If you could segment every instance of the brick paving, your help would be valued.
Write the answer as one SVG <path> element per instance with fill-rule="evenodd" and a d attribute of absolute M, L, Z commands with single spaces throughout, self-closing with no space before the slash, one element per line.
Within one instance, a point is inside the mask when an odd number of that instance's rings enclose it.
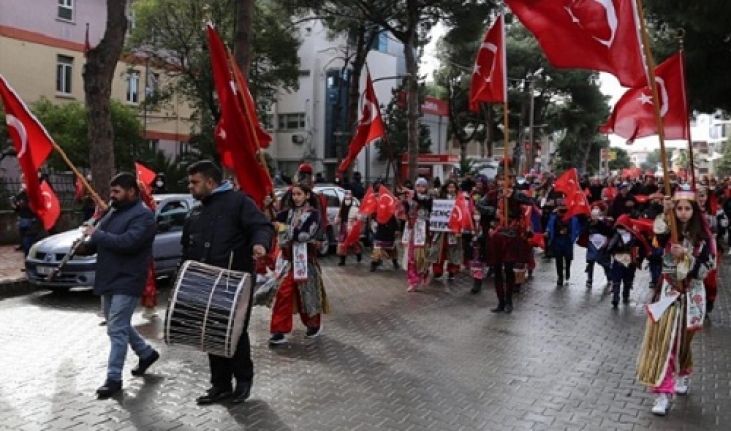
<path fill-rule="evenodd" d="M 438 281 L 417 293 L 407 293 L 404 272 L 384 268 L 370 274 L 367 262 L 337 267 L 333 258 L 324 262 L 324 274 L 334 312 L 324 318 L 324 334 L 316 340 L 306 340 L 300 323 L 296 321 L 290 345 L 271 349 L 267 346 L 269 310 L 256 307 L 250 329 L 256 376 L 251 399 L 242 405 L 196 406 L 194 399 L 208 387 L 207 359 L 201 353 L 177 346 L 167 347 L 160 341 L 161 321 L 148 322 L 137 314 L 133 322 L 163 355 L 146 378 L 132 378 L 128 371 L 136 362 L 129 356 L 123 396 L 104 401 L 95 400 L 94 391 L 104 381 L 108 340 L 96 314 L 100 303 L 88 292 L 53 293 L 40 291 L 0 300 L 0 430 L 492 430 L 728 430 L 731 426 L 731 321 L 724 279 L 731 275 L 729 267 L 722 267 L 721 292 L 712 325 L 693 341 L 696 366 L 690 395 L 676 400 L 668 418 L 658 418 L 649 413 L 654 397 L 635 381 L 635 360 L 644 325 L 642 306 L 649 296 L 646 271 L 639 274 L 631 304 L 613 312 L 599 275 L 592 291 L 584 288 L 583 255 L 577 252 L 570 287 L 556 288 L 552 261 L 540 261 L 534 278 L 517 297 L 513 315 L 495 315 L 488 311 L 497 301 L 489 288 L 479 295 L 470 295 L 471 281 L 462 273 L 454 283 Z M 170 290 L 161 290 L 161 304 Z"/>

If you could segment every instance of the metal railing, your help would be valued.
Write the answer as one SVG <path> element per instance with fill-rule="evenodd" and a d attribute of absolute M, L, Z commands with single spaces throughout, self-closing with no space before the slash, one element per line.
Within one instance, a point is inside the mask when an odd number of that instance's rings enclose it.
<path fill-rule="evenodd" d="M 77 209 L 81 208 L 81 204 L 75 201 L 75 179 L 72 173 L 50 173 L 44 175 L 44 179 L 48 182 L 59 200 L 62 210 L 67 209 Z M 6 178 L 0 178 L 0 210 L 12 210 L 11 202 L 14 196 L 20 191 L 22 183 L 19 178 Z"/>

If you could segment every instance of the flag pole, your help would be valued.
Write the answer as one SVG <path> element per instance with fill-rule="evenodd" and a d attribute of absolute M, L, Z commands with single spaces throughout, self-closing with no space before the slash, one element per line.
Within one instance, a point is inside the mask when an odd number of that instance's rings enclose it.
<path fill-rule="evenodd" d="M 680 70 L 683 93 L 682 94 L 684 107 L 686 110 L 686 114 L 690 114 L 686 89 L 685 68 L 684 45 L 684 37 L 685 33 L 684 29 L 679 29 L 678 34 L 678 38 L 680 57 Z M 696 180 L 695 171 L 694 154 L 692 141 L 690 116 L 686 115 L 686 124 L 688 140 L 689 162 L 691 166 L 691 183 L 693 190 L 696 190 Z"/>
<path fill-rule="evenodd" d="M 665 134 L 662 116 L 660 110 L 660 104 L 658 88 L 655 73 L 655 64 L 651 50 L 649 37 L 645 20 L 645 15 L 642 3 L 642 0 L 635 0 L 635 4 L 639 21 L 646 68 L 651 91 L 660 147 L 660 152 L 664 177 L 664 187 L 666 197 L 671 197 L 671 188 L 668 175 L 668 170 L 667 154 L 665 144 Z M 670 229 L 672 243 L 677 243 L 678 239 L 677 228 L 674 217 L 668 217 L 668 222 Z"/>
<path fill-rule="evenodd" d="M 506 99 L 503 105 L 504 114 L 503 118 L 504 145 L 503 154 L 504 182 L 503 192 L 504 196 L 503 202 L 504 216 L 504 221 L 506 227 L 509 223 L 508 218 L 509 214 L 508 205 L 509 203 L 507 194 L 509 178 L 508 148 L 509 140 L 509 114 L 507 97 L 506 93 Z"/>
<path fill-rule="evenodd" d="M 68 157 L 64 150 L 54 141 L 52 140 L 53 147 L 55 151 L 59 154 L 62 159 L 71 170 L 76 177 L 80 180 L 82 185 L 86 190 L 89 194 L 95 204 L 103 210 L 107 210 L 107 205 L 100 197 L 85 178 Z"/>

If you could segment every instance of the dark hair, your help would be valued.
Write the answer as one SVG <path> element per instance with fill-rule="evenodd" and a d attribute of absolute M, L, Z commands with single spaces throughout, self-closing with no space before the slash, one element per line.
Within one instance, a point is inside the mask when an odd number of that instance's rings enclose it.
<path fill-rule="evenodd" d="M 118 186 L 127 191 L 133 188 L 138 194 L 140 191 L 137 179 L 135 175 L 131 173 L 127 172 L 121 172 L 112 178 L 110 182 L 110 187 Z"/>
<path fill-rule="evenodd" d="M 682 238 L 687 239 L 694 245 L 698 244 L 701 241 L 708 241 L 709 237 L 705 225 L 704 216 L 697 201 L 689 201 L 693 210 L 693 214 L 691 218 L 686 224 L 687 228 L 679 232 Z M 676 219 L 676 225 L 680 228 L 682 224 L 681 221 L 677 219 L 677 215 L 673 211 L 673 215 Z"/>
<path fill-rule="evenodd" d="M 450 185 L 454 185 L 455 187 L 455 192 L 458 192 L 460 188 L 456 181 L 452 179 L 449 179 L 443 184 L 441 188 L 440 195 L 441 198 L 445 198 L 447 197 L 448 187 Z"/>
<path fill-rule="evenodd" d="M 201 174 L 205 179 L 211 178 L 216 184 L 220 184 L 223 180 L 223 176 L 222 172 L 215 163 L 210 160 L 200 160 L 202 161 L 195 162 L 188 166 L 187 170 L 187 174 L 190 175 Z"/>
<path fill-rule="evenodd" d="M 305 184 L 296 184 L 291 187 L 290 191 L 295 188 L 300 188 L 305 194 L 309 194 L 310 196 L 307 201 L 312 207 L 320 209 L 320 201 L 316 193 L 312 189 L 309 185 Z M 288 195 L 288 201 L 284 207 L 290 208 L 294 208 L 295 204 L 293 198 L 293 193 L 290 192 Z"/>

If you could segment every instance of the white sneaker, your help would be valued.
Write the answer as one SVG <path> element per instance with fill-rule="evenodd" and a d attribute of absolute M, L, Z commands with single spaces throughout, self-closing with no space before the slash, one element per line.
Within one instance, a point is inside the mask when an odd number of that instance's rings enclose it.
<path fill-rule="evenodd" d="M 655 402 L 651 411 L 654 414 L 660 416 L 665 416 L 669 409 L 670 400 L 667 394 L 659 394 L 659 395 Z"/>
<path fill-rule="evenodd" d="M 676 394 L 681 395 L 687 395 L 689 392 L 689 376 L 682 376 L 675 379 L 675 390 Z"/>

